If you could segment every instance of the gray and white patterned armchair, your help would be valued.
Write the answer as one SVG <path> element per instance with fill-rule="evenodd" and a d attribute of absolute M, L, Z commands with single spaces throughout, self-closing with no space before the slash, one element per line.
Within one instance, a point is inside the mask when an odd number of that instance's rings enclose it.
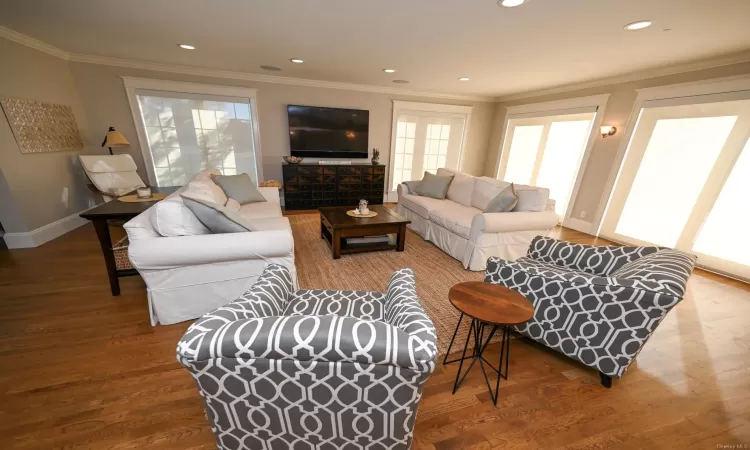
<path fill-rule="evenodd" d="M 612 378 L 620 378 L 636 357 L 663 318 L 683 297 L 688 279 L 695 265 L 696 257 L 677 250 L 659 247 L 593 246 L 566 242 L 539 236 L 532 241 L 526 256 L 514 261 L 489 258 L 484 281 L 505 286 L 524 295 L 534 304 L 535 312 L 532 321 L 515 328 L 519 333 L 598 370 L 605 386 L 610 388 Z"/>
<path fill-rule="evenodd" d="M 410 268 L 399 270 L 391 277 L 386 293 L 354 291 L 293 290 L 292 276 L 284 266 L 269 265 L 253 287 L 237 300 L 208 314 L 191 325 L 177 346 L 178 361 L 189 369 L 197 384 L 219 449 L 289 449 L 293 448 L 340 449 L 408 449 L 411 445 L 416 414 L 424 383 L 434 370 L 437 353 L 435 327 L 422 308 L 416 295 L 414 275 Z"/>

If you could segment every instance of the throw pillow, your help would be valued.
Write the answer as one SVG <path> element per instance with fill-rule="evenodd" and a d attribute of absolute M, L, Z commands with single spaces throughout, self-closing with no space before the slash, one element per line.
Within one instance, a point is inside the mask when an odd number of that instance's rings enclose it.
<path fill-rule="evenodd" d="M 421 196 L 425 196 L 442 200 L 445 199 L 448 190 L 453 177 L 451 176 L 437 176 L 425 171 L 423 178 L 416 188 L 416 193 Z"/>
<path fill-rule="evenodd" d="M 221 188 L 209 178 L 204 178 L 202 179 L 194 179 L 189 182 L 183 192 L 193 198 L 198 198 L 223 205 L 227 202 L 227 197 Z"/>
<path fill-rule="evenodd" d="M 245 173 L 236 175 L 212 175 L 211 178 L 224 192 L 228 198 L 232 198 L 238 201 L 242 205 L 250 203 L 265 202 L 266 200 L 257 188 L 249 176 Z"/>
<path fill-rule="evenodd" d="M 519 197 L 513 184 L 511 184 L 490 201 L 484 212 L 488 213 L 511 212 L 519 201 Z"/>
<path fill-rule="evenodd" d="M 168 237 L 210 234 L 210 230 L 206 228 L 190 209 L 185 205 L 183 199 L 178 195 L 173 194 L 151 207 L 154 211 L 150 215 L 150 219 L 152 226 L 161 236 Z"/>
<path fill-rule="evenodd" d="M 525 186 L 516 186 L 516 192 L 519 198 L 519 201 L 513 209 L 514 212 L 540 212 L 545 210 L 547 202 L 549 198 L 549 189 L 523 185 Z"/>
<path fill-rule="evenodd" d="M 211 232 L 216 234 L 223 233 L 233 233 L 253 231 L 252 226 L 243 219 L 238 213 L 218 204 L 198 198 L 193 198 L 187 195 L 182 195 L 185 204 L 195 215 Z"/>

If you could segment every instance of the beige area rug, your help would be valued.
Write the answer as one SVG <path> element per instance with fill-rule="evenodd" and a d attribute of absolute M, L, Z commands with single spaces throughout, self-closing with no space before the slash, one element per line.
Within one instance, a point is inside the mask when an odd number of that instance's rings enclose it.
<path fill-rule="evenodd" d="M 411 268 L 415 272 L 418 296 L 427 313 L 434 322 L 438 336 L 438 348 L 441 354 L 445 354 L 460 314 L 449 302 L 448 293 L 451 286 L 464 281 L 483 281 L 484 273 L 465 270 L 460 262 L 450 257 L 437 247 L 410 230 L 407 231 L 406 248 L 404 252 L 384 251 L 344 255 L 338 260 L 333 260 L 330 248 L 324 239 L 320 239 L 320 221 L 318 213 L 287 216 L 292 224 L 295 246 L 295 258 L 300 288 L 317 289 L 363 290 L 384 292 L 392 272 L 402 268 Z M 462 350 L 470 322 L 465 317 L 452 351 Z"/>

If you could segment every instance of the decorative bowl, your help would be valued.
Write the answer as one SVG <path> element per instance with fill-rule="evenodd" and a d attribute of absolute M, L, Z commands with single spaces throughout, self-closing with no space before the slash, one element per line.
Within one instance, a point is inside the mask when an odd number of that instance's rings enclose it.
<path fill-rule="evenodd" d="M 303 161 L 303 158 L 301 157 L 290 156 L 286 156 L 282 158 L 288 163 L 291 164 L 298 164 Z"/>

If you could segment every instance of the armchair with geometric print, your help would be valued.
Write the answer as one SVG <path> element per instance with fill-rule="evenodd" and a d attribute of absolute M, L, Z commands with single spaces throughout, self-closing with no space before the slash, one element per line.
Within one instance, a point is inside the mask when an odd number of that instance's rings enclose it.
<path fill-rule="evenodd" d="M 284 266 L 269 265 L 254 285 L 241 298 L 204 316 L 189 327 L 177 347 L 177 358 L 191 373 L 198 386 L 219 449 L 363 448 L 410 449 L 418 405 L 425 381 L 435 369 L 437 353 L 435 328 L 417 299 L 413 272 L 407 268 L 393 273 L 385 293 L 356 291 L 293 290 L 292 276 Z"/>
<path fill-rule="evenodd" d="M 507 287 L 522 294 L 533 303 L 535 310 L 532 320 L 515 328 L 519 333 L 599 371 L 603 386 L 611 387 L 612 378 L 620 378 L 636 357 L 663 318 L 683 298 L 688 279 L 695 265 L 695 256 L 673 249 L 657 247 L 597 246 L 577 244 L 539 236 L 532 241 L 526 256 L 513 261 L 489 258 L 484 281 Z"/>

